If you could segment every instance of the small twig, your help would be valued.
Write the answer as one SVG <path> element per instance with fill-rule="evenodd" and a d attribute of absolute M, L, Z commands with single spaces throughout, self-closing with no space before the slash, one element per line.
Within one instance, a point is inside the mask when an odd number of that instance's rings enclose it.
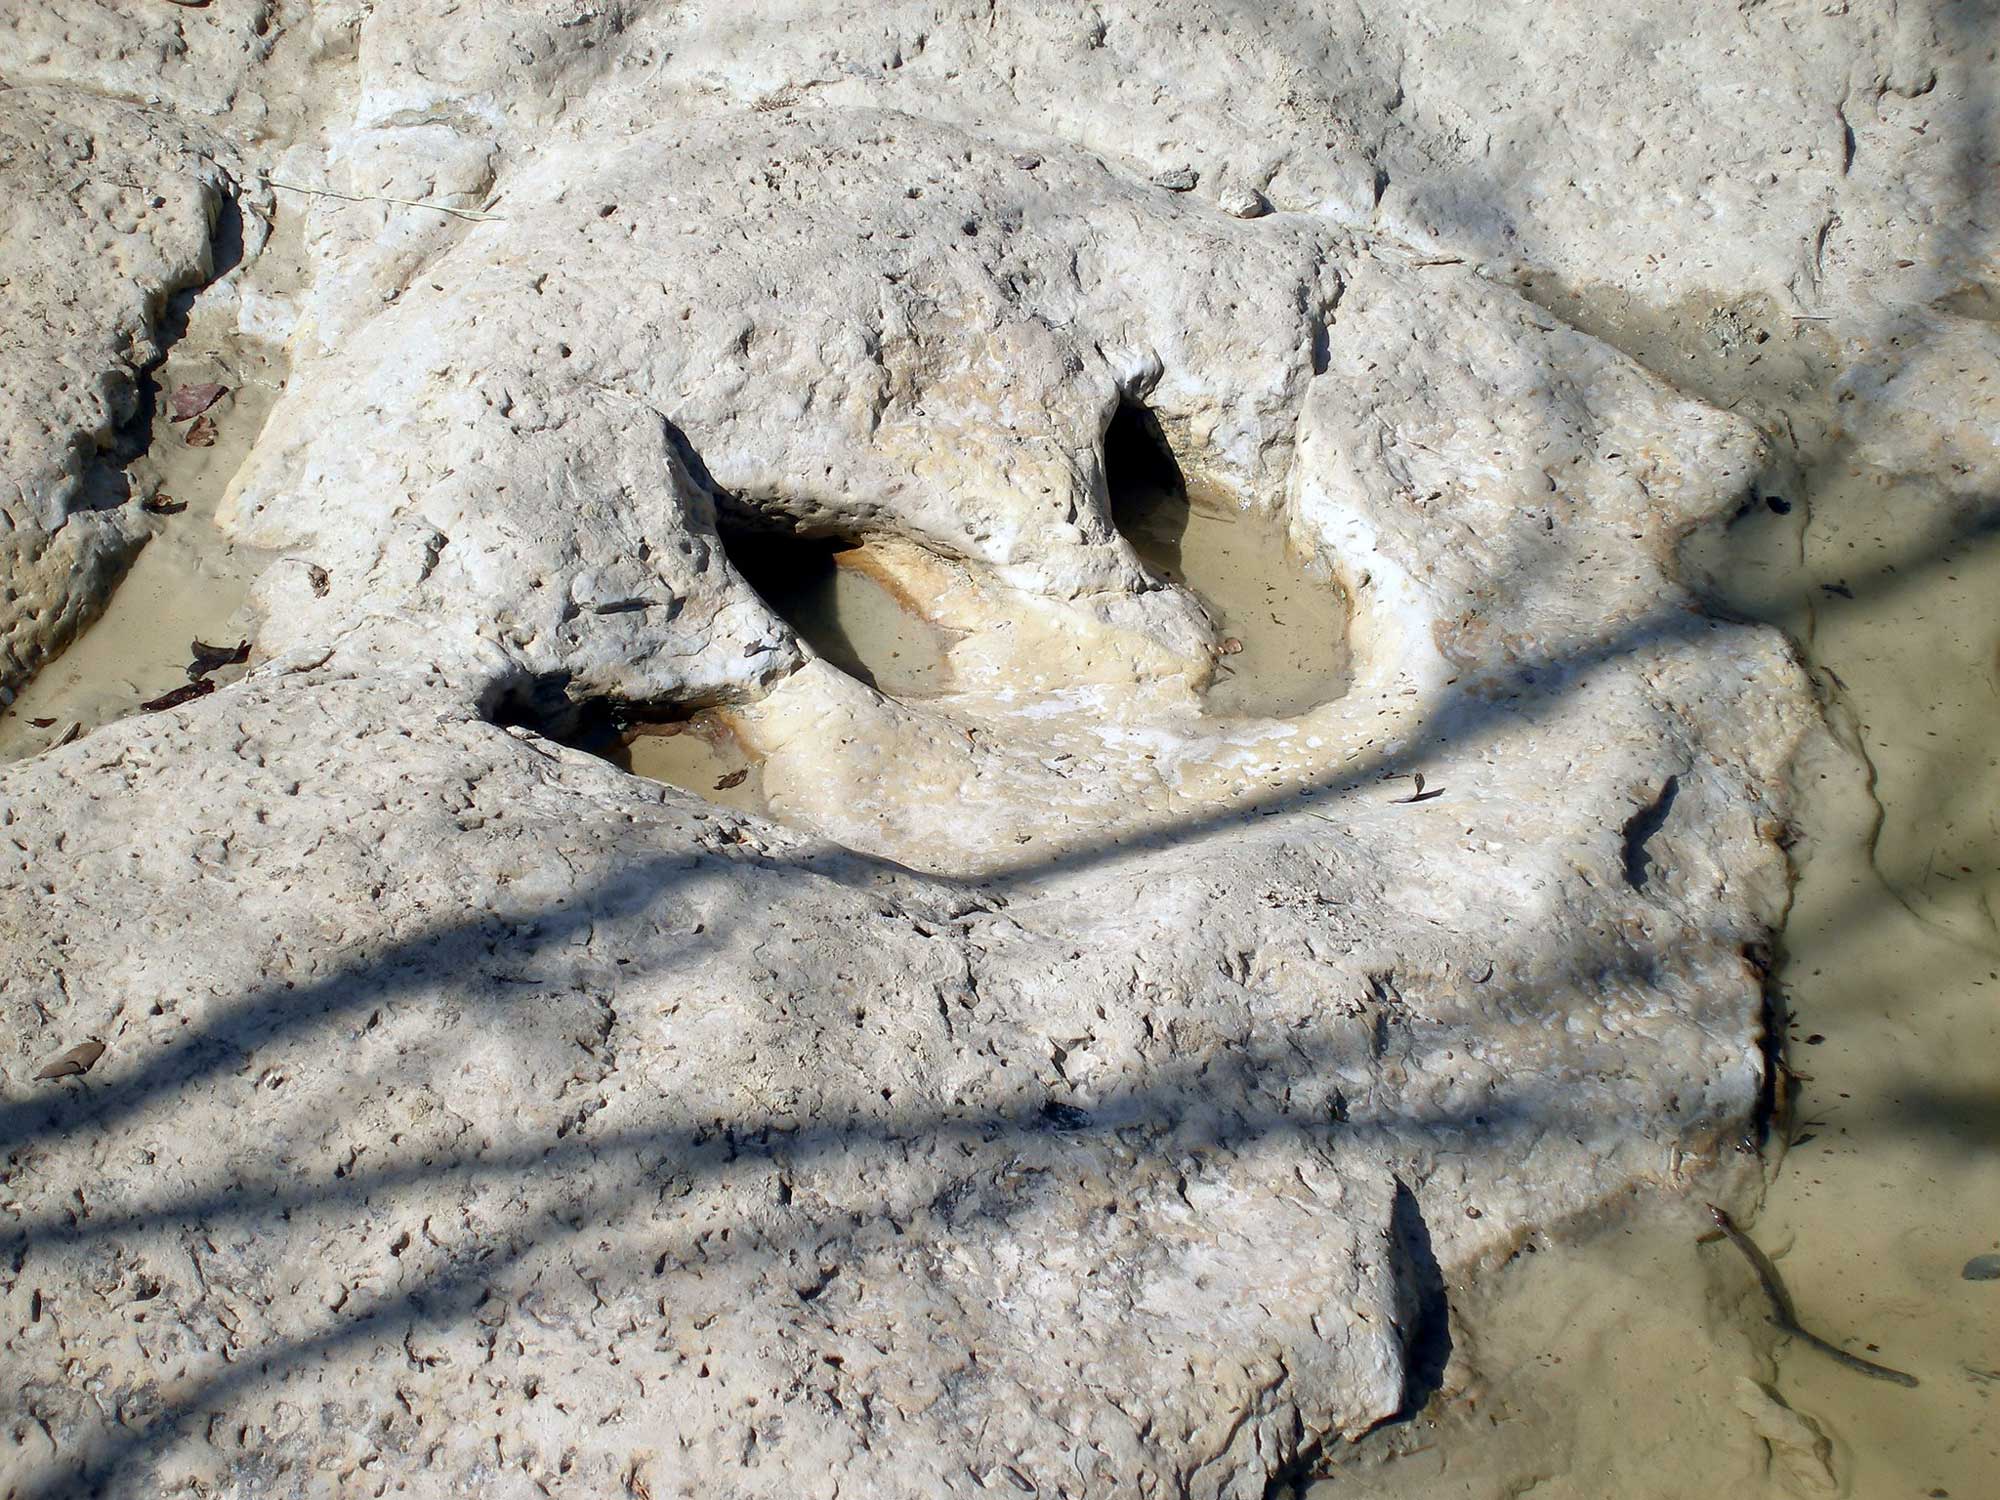
<path fill-rule="evenodd" d="M 463 209 L 426 201 L 376 195 L 359 195 L 293 184 L 266 176 L 261 179 L 270 186 L 307 195 L 331 198 L 360 203 L 378 203 L 426 209 L 473 221 L 501 221 L 505 216 L 483 211 Z"/>
<path fill-rule="evenodd" d="M 1713 1204 L 1706 1204 L 1707 1209 L 1719 1231 L 1739 1250 L 1751 1266 L 1771 1307 L 1771 1321 L 1775 1326 L 1849 1368 L 1870 1376 L 1909 1388 L 1919 1386 L 1918 1377 L 1855 1355 L 1808 1331 L 1799 1324 L 1791 1299 L 1770 1259 L 1733 1221 L 1725 1211 Z"/>

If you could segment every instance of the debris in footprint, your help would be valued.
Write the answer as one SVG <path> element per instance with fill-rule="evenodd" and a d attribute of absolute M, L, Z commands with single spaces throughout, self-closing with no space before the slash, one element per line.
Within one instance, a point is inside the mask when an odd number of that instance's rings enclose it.
<path fill-rule="evenodd" d="M 34 1075 L 37 1081 L 53 1080 L 86 1074 L 106 1051 L 105 1045 L 98 1040 L 90 1039 L 71 1048 L 47 1064 Z"/>
<path fill-rule="evenodd" d="M 208 645 L 197 640 L 190 643 L 191 662 L 185 670 L 191 682 L 198 681 L 222 667 L 239 664 L 247 660 L 250 648 L 247 639 L 239 641 L 234 647 Z"/>
<path fill-rule="evenodd" d="M 214 691 L 217 684 L 204 678 L 174 689 L 156 698 L 144 702 L 140 705 L 141 711 L 156 712 L 174 708 Z"/>
<path fill-rule="evenodd" d="M 170 399 L 170 421 L 179 422 L 201 417 L 227 392 L 227 387 L 214 381 L 176 387 Z"/>
<path fill-rule="evenodd" d="M 212 447 L 216 440 L 217 430 L 213 420 L 205 414 L 196 418 L 184 433 L 184 444 L 193 447 Z"/>

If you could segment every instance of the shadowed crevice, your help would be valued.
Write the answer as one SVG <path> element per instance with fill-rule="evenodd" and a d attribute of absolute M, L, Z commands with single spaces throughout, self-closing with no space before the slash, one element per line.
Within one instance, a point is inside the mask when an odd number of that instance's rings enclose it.
<path fill-rule="evenodd" d="M 1648 842 L 1661 831 L 1670 815 L 1679 790 L 1679 775 L 1669 775 L 1654 800 L 1629 818 L 1623 827 L 1623 868 L 1626 881 L 1635 890 L 1644 890 L 1653 862 Z"/>
<path fill-rule="evenodd" d="M 1391 1214 L 1390 1249 L 1402 1310 L 1406 1366 L 1404 1399 L 1398 1420 L 1421 1412 L 1440 1388 L 1453 1350 L 1450 1307 L 1443 1271 L 1434 1252 L 1432 1237 L 1414 1192 L 1398 1178 Z"/>
<path fill-rule="evenodd" d="M 1103 470 L 1111 515 L 1118 530 L 1148 562 L 1173 574 L 1179 570 L 1179 537 L 1185 531 L 1189 501 L 1186 480 L 1168 445 L 1158 419 L 1147 408 L 1132 401 L 1120 401 L 1103 437 Z"/>

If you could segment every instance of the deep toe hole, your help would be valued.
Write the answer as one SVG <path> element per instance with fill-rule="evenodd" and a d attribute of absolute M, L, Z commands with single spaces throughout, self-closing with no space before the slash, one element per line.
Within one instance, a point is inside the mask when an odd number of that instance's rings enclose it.
<path fill-rule="evenodd" d="M 899 591 L 882 571 L 869 548 L 845 537 L 802 537 L 769 526 L 725 520 L 720 530 L 725 548 L 741 576 L 820 658 L 874 689 L 890 697 L 926 697 L 944 691 L 951 683 L 943 635 L 925 619 L 917 603 Z"/>
<path fill-rule="evenodd" d="M 1185 502 L 1188 485 L 1154 414 L 1140 403 L 1121 401 L 1106 429 L 1103 441 L 1103 466 L 1110 502 L 1122 531 L 1129 521 L 1137 523 L 1164 501 L 1177 496 Z"/>
<path fill-rule="evenodd" d="M 1156 577 L 1194 593 L 1218 628 L 1222 652 L 1204 705 L 1215 717 L 1292 718 L 1343 695 L 1350 684 L 1347 600 L 1329 568 L 1303 556 L 1291 546 L 1282 517 L 1243 511 L 1225 494 L 1188 483 L 1154 415 L 1136 402 L 1121 402 L 1104 434 L 1103 466 L 1113 521 L 1141 561 Z"/>
<path fill-rule="evenodd" d="M 718 528 L 725 550 L 741 577 L 819 658 L 889 697 L 919 698 L 940 692 L 950 684 L 944 637 L 893 584 L 869 545 L 850 538 L 800 536 L 765 518 L 724 512 Z M 761 765 L 737 738 L 729 709 L 569 701 L 566 681 L 557 678 L 519 686 L 492 714 L 498 722 L 520 722 L 605 759 L 629 773 L 669 784 L 719 804 L 746 811 L 767 812 Z"/>

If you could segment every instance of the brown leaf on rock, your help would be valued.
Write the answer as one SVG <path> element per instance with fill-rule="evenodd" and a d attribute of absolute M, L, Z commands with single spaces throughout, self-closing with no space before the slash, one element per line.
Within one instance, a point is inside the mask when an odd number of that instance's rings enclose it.
<path fill-rule="evenodd" d="M 32 718 L 28 721 L 33 727 L 45 729 L 52 727 L 58 722 L 55 718 Z"/>
<path fill-rule="evenodd" d="M 140 706 L 142 711 L 153 712 L 171 709 L 215 691 L 216 684 L 205 678 L 171 690 L 156 698 L 143 702 Z"/>
<path fill-rule="evenodd" d="M 1434 788 L 1426 789 L 1426 778 L 1421 772 L 1413 775 L 1414 790 L 1411 795 L 1391 800 L 1398 804 L 1414 804 L 1434 799 L 1443 795 L 1444 788 Z"/>
<path fill-rule="evenodd" d="M 37 1081 L 84 1075 L 90 1070 L 107 1049 L 102 1042 L 92 1039 L 77 1045 L 55 1058 L 34 1075 Z"/>
<path fill-rule="evenodd" d="M 214 405 L 227 391 L 226 387 L 215 381 L 191 385 L 184 385 L 175 389 L 170 399 L 171 420 L 177 422 L 198 417 Z"/>
<path fill-rule="evenodd" d="M 217 430 L 213 420 L 204 413 L 193 421 L 184 434 L 184 442 L 187 446 L 198 447 L 212 447 L 216 440 Z"/>
<path fill-rule="evenodd" d="M 730 772 L 717 780 L 714 789 L 718 791 L 730 789 L 740 785 L 747 779 L 748 773 L 747 768 Z"/>

